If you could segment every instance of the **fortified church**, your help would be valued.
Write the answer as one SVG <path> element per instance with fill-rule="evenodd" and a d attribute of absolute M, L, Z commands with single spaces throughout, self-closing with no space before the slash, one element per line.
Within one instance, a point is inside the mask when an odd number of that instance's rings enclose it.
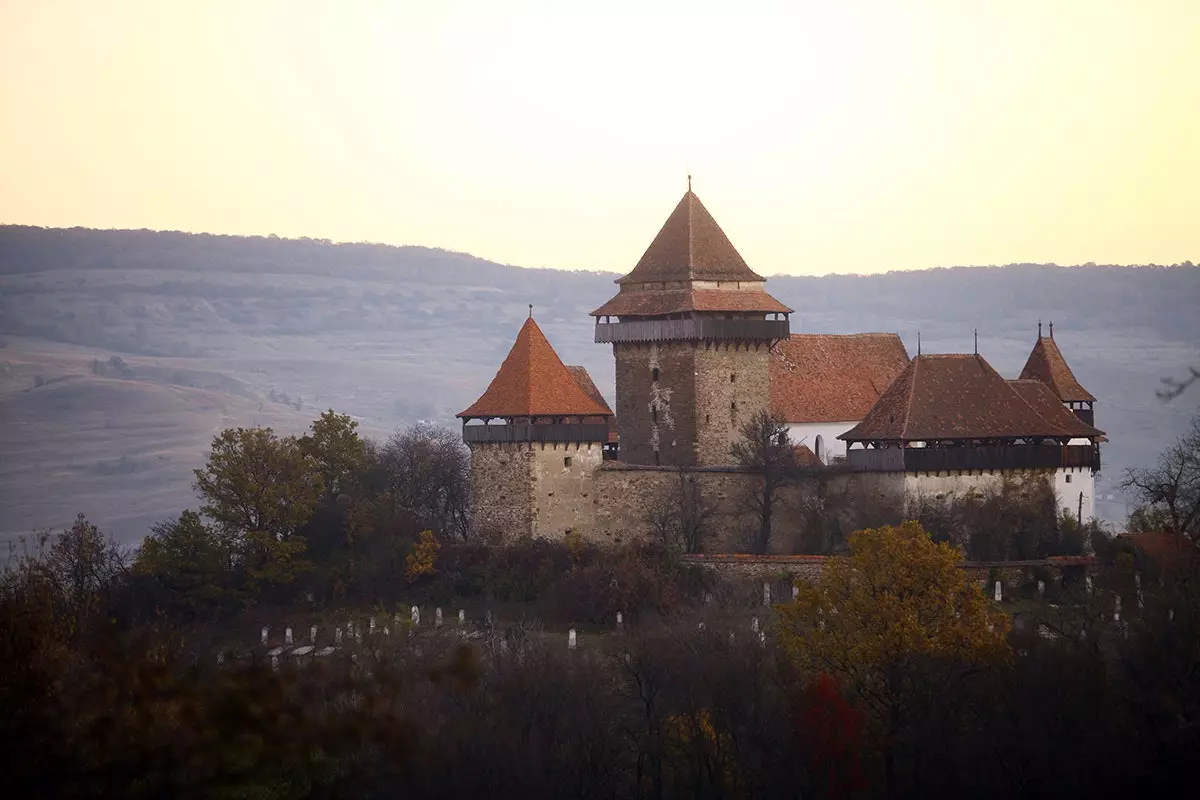
<path fill-rule="evenodd" d="M 717 504 L 718 549 L 739 549 L 738 532 L 750 524 L 742 498 L 758 477 L 732 465 L 731 448 L 746 420 L 765 409 L 784 422 L 806 468 L 781 499 L 783 507 L 812 508 L 836 496 L 848 508 L 946 498 L 999 486 L 1006 479 L 1043 475 L 1053 482 L 1060 507 L 1087 520 L 1094 516 L 1094 484 L 1103 432 L 1092 426 L 1094 397 L 1075 379 L 1052 335 L 1039 335 L 1019 379 L 1005 379 L 977 354 L 921 354 L 910 358 L 897 333 L 792 334 L 789 308 L 768 293 L 765 278 L 751 270 L 690 187 L 632 271 L 617 281 L 617 294 L 593 311 L 596 343 L 611 344 L 615 359 L 615 413 L 583 368 L 564 365 L 530 314 L 490 386 L 459 416 L 472 460 L 473 525 L 477 533 L 505 539 L 529 535 L 555 538 L 571 533 L 615 544 L 651 534 L 651 516 L 682 480 L 697 481 L 701 492 Z M 800 532 L 786 530 L 800 515 L 780 512 L 771 549 L 788 553 Z"/>

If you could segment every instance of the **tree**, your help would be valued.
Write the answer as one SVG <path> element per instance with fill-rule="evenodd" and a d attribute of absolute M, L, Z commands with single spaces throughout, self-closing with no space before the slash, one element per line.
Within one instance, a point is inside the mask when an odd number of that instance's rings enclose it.
<path fill-rule="evenodd" d="M 306 455 L 294 437 L 277 437 L 269 427 L 227 429 L 213 439 L 211 452 L 205 468 L 195 470 L 195 488 L 204 503 L 200 510 L 227 533 L 242 535 L 259 532 L 280 541 L 290 536 L 311 517 L 323 490 L 322 479 L 314 459 Z"/>
<path fill-rule="evenodd" d="M 324 489 L 328 498 L 334 500 L 355 487 L 366 464 L 367 456 L 366 444 L 357 433 L 358 423 L 348 415 L 337 414 L 330 408 L 311 424 L 309 433 L 299 440 L 299 449 L 307 457 L 313 460 L 321 475 Z"/>
<path fill-rule="evenodd" d="M 81 512 L 73 525 L 54 538 L 45 556 L 42 566 L 55 588 L 58 598 L 78 626 L 100 606 L 107 595 L 124 576 L 126 563 L 125 556 L 111 538 L 106 538 Z"/>
<path fill-rule="evenodd" d="M 902 698 L 918 661 L 938 661 L 959 671 L 1007 654 L 1008 617 L 990 604 L 980 587 L 970 582 L 956 564 L 964 557 L 962 551 L 945 543 L 934 543 L 918 523 L 909 521 L 899 525 L 859 531 L 850 537 L 850 556 L 829 558 L 817 583 L 800 585 L 797 601 L 780 607 L 780 635 L 784 648 L 802 669 L 833 674 L 860 700 L 876 722 L 876 732 L 886 745 L 904 724 Z"/>
<path fill-rule="evenodd" d="M 741 429 L 741 438 L 731 446 L 731 455 L 737 465 L 758 475 L 760 483 L 745 495 L 745 503 L 757 517 L 758 525 L 752 544 L 753 552 L 766 553 L 770 543 L 773 514 L 779 491 L 791 480 L 797 465 L 795 450 L 788 436 L 786 424 L 765 410 L 756 413 Z"/>
<path fill-rule="evenodd" d="M 717 510 L 716 499 L 705 495 L 694 474 L 682 469 L 678 472 L 678 481 L 666 487 L 649 511 L 647 519 L 663 542 L 669 546 L 677 547 L 686 553 L 699 553 Z"/>
<path fill-rule="evenodd" d="M 1190 430 L 1160 455 L 1157 466 L 1151 468 L 1126 470 L 1121 488 L 1132 492 L 1143 505 L 1142 514 L 1145 518 L 1164 519 L 1169 526 L 1169 531 L 1183 535 L 1200 544 L 1200 414 L 1191 420 Z"/>
<path fill-rule="evenodd" d="M 414 538 L 420 531 L 430 529 L 437 535 L 466 540 L 469 530 L 470 457 L 458 434 L 448 429 L 420 422 L 402 432 L 395 433 L 380 450 L 378 461 L 379 478 L 382 485 L 379 510 L 384 526 L 395 529 L 398 525 Z"/>
<path fill-rule="evenodd" d="M 176 519 L 158 523 L 152 529 L 152 534 L 142 542 L 133 564 L 133 573 L 151 578 L 165 597 L 170 607 L 193 619 L 209 617 L 235 608 L 240 598 L 235 586 L 234 562 L 236 554 L 232 542 L 205 524 L 198 513 L 187 509 Z"/>

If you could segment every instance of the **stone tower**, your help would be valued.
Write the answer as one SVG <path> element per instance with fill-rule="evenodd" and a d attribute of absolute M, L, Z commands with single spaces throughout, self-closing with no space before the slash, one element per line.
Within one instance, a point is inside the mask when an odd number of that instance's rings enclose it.
<path fill-rule="evenodd" d="M 618 280 L 619 293 L 591 314 L 596 318 L 596 343 L 612 343 L 616 364 L 617 417 L 620 433 L 618 459 L 631 464 L 681 466 L 729 464 L 730 448 L 742 425 L 755 413 L 770 406 L 769 354 L 772 343 L 789 337 L 788 308 L 765 292 L 765 279 L 750 269 L 690 187 L 632 271 Z"/>
<path fill-rule="evenodd" d="M 588 497 L 610 435 L 612 412 L 583 368 L 565 366 L 531 316 L 522 327 L 510 351 L 488 388 L 471 407 L 457 415 L 463 422 L 463 438 L 471 452 L 472 529 L 476 534 L 510 540 L 519 536 L 561 535 L 586 526 L 593 507 Z"/>

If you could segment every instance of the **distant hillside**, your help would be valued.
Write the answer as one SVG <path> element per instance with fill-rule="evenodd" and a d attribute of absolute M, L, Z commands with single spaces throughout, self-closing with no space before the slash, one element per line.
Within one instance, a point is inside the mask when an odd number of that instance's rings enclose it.
<path fill-rule="evenodd" d="M 585 365 L 611 400 L 614 374 L 610 349 L 592 343 L 590 312 L 615 292 L 616 273 L 586 273 L 504 266 L 463 254 L 425 248 L 141 231 L 103 231 L 0 226 L 0 338 L 0 405 L 6 425 L 20 409 L 25 443 L 43 437 L 49 450 L 71 446 L 62 432 L 82 423 L 81 409 L 107 409 L 109 431 L 137 427 L 139 403 L 101 398 L 100 384 L 113 377 L 89 375 L 92 359 L 122 358 L 135 367 L 134 392 L 160 392 L 164 386 L 224 399 L 229 420 L 271 419 L 279 428 L 300 427 L 327 406 L 360 416 L 364 426 L 379 434 L 421 418 L 447 423 L 487 385 L 532 302 L 539 321 L 565 361 Z M 897 331 L 913 353 L 918 329 L 926 352 L 968 351 L 977 327 L 981 352 L 1005 375 L 1016 376 L 1033 342 L 1038 319 L 1056 321 L 1056 337 L 1079 378 L 1100 399 L 1096 423 L 1109 433 L 1102 484 L 1107 493 L 1125 465 L 1147 463 L 1183 429 L 1198 400 L 1190 394 L 1167 406 L 1153 396 L 1160 379 L 1200 362 L 1200 270 L 1190 265 L 1170 267 L 1018 265 L 1002 267 L 952 268 L 869 276 L 775 277 L 768 283 L 773 294 L 796 309 L 793 330 L 820 332 Z M 0 462 L 0 536 L 39 525 L 61 525 L 87 506 L 71 498 L 96 496 L 97 486 L 80 487 L 70 471 L 17 465 L 6 448 Z M 182 484 L 117 531 L 125 538 L 139 537 L 143 520 L 174 512 L 191 491 Z M 100 488 L 116 500 L 149 491 L 145 476 L 135 470 L 102 475 Z M 193 423 L 175 482 L 190 482 L 187 469 L 201 460 L 210 420 Z M 156 413 L 198 420 L 192 401 L 173 407 L 155 393 Z M 52 399 L 50 378 L 76 375 L 68 400 Z M 118 458 L 129 433 L 114 433 L 101 443 Z M 1124 516 L 1123 502 L 1100 505 L 1109 517 Z M 46 464 L 62 460 L 50 451 Z"/>

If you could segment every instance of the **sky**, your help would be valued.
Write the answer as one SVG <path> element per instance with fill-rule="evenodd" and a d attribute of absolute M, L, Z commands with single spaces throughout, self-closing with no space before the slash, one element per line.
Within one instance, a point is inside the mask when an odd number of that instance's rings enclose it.
<path fill-rule="evenodd" d="M 227 0 L 0 0 L 0 223 L 198 231 L 434 246 L 518 265 L 625 272 L 632 268 L 686 188 L 686 177 L 753 269 L 764 274 L 819 274 L 1021 262 L 1173 263 L 1200 260 L 1200 3 L 1195 0 L 843 0 L 839 2 L 531 2 Z"/>

